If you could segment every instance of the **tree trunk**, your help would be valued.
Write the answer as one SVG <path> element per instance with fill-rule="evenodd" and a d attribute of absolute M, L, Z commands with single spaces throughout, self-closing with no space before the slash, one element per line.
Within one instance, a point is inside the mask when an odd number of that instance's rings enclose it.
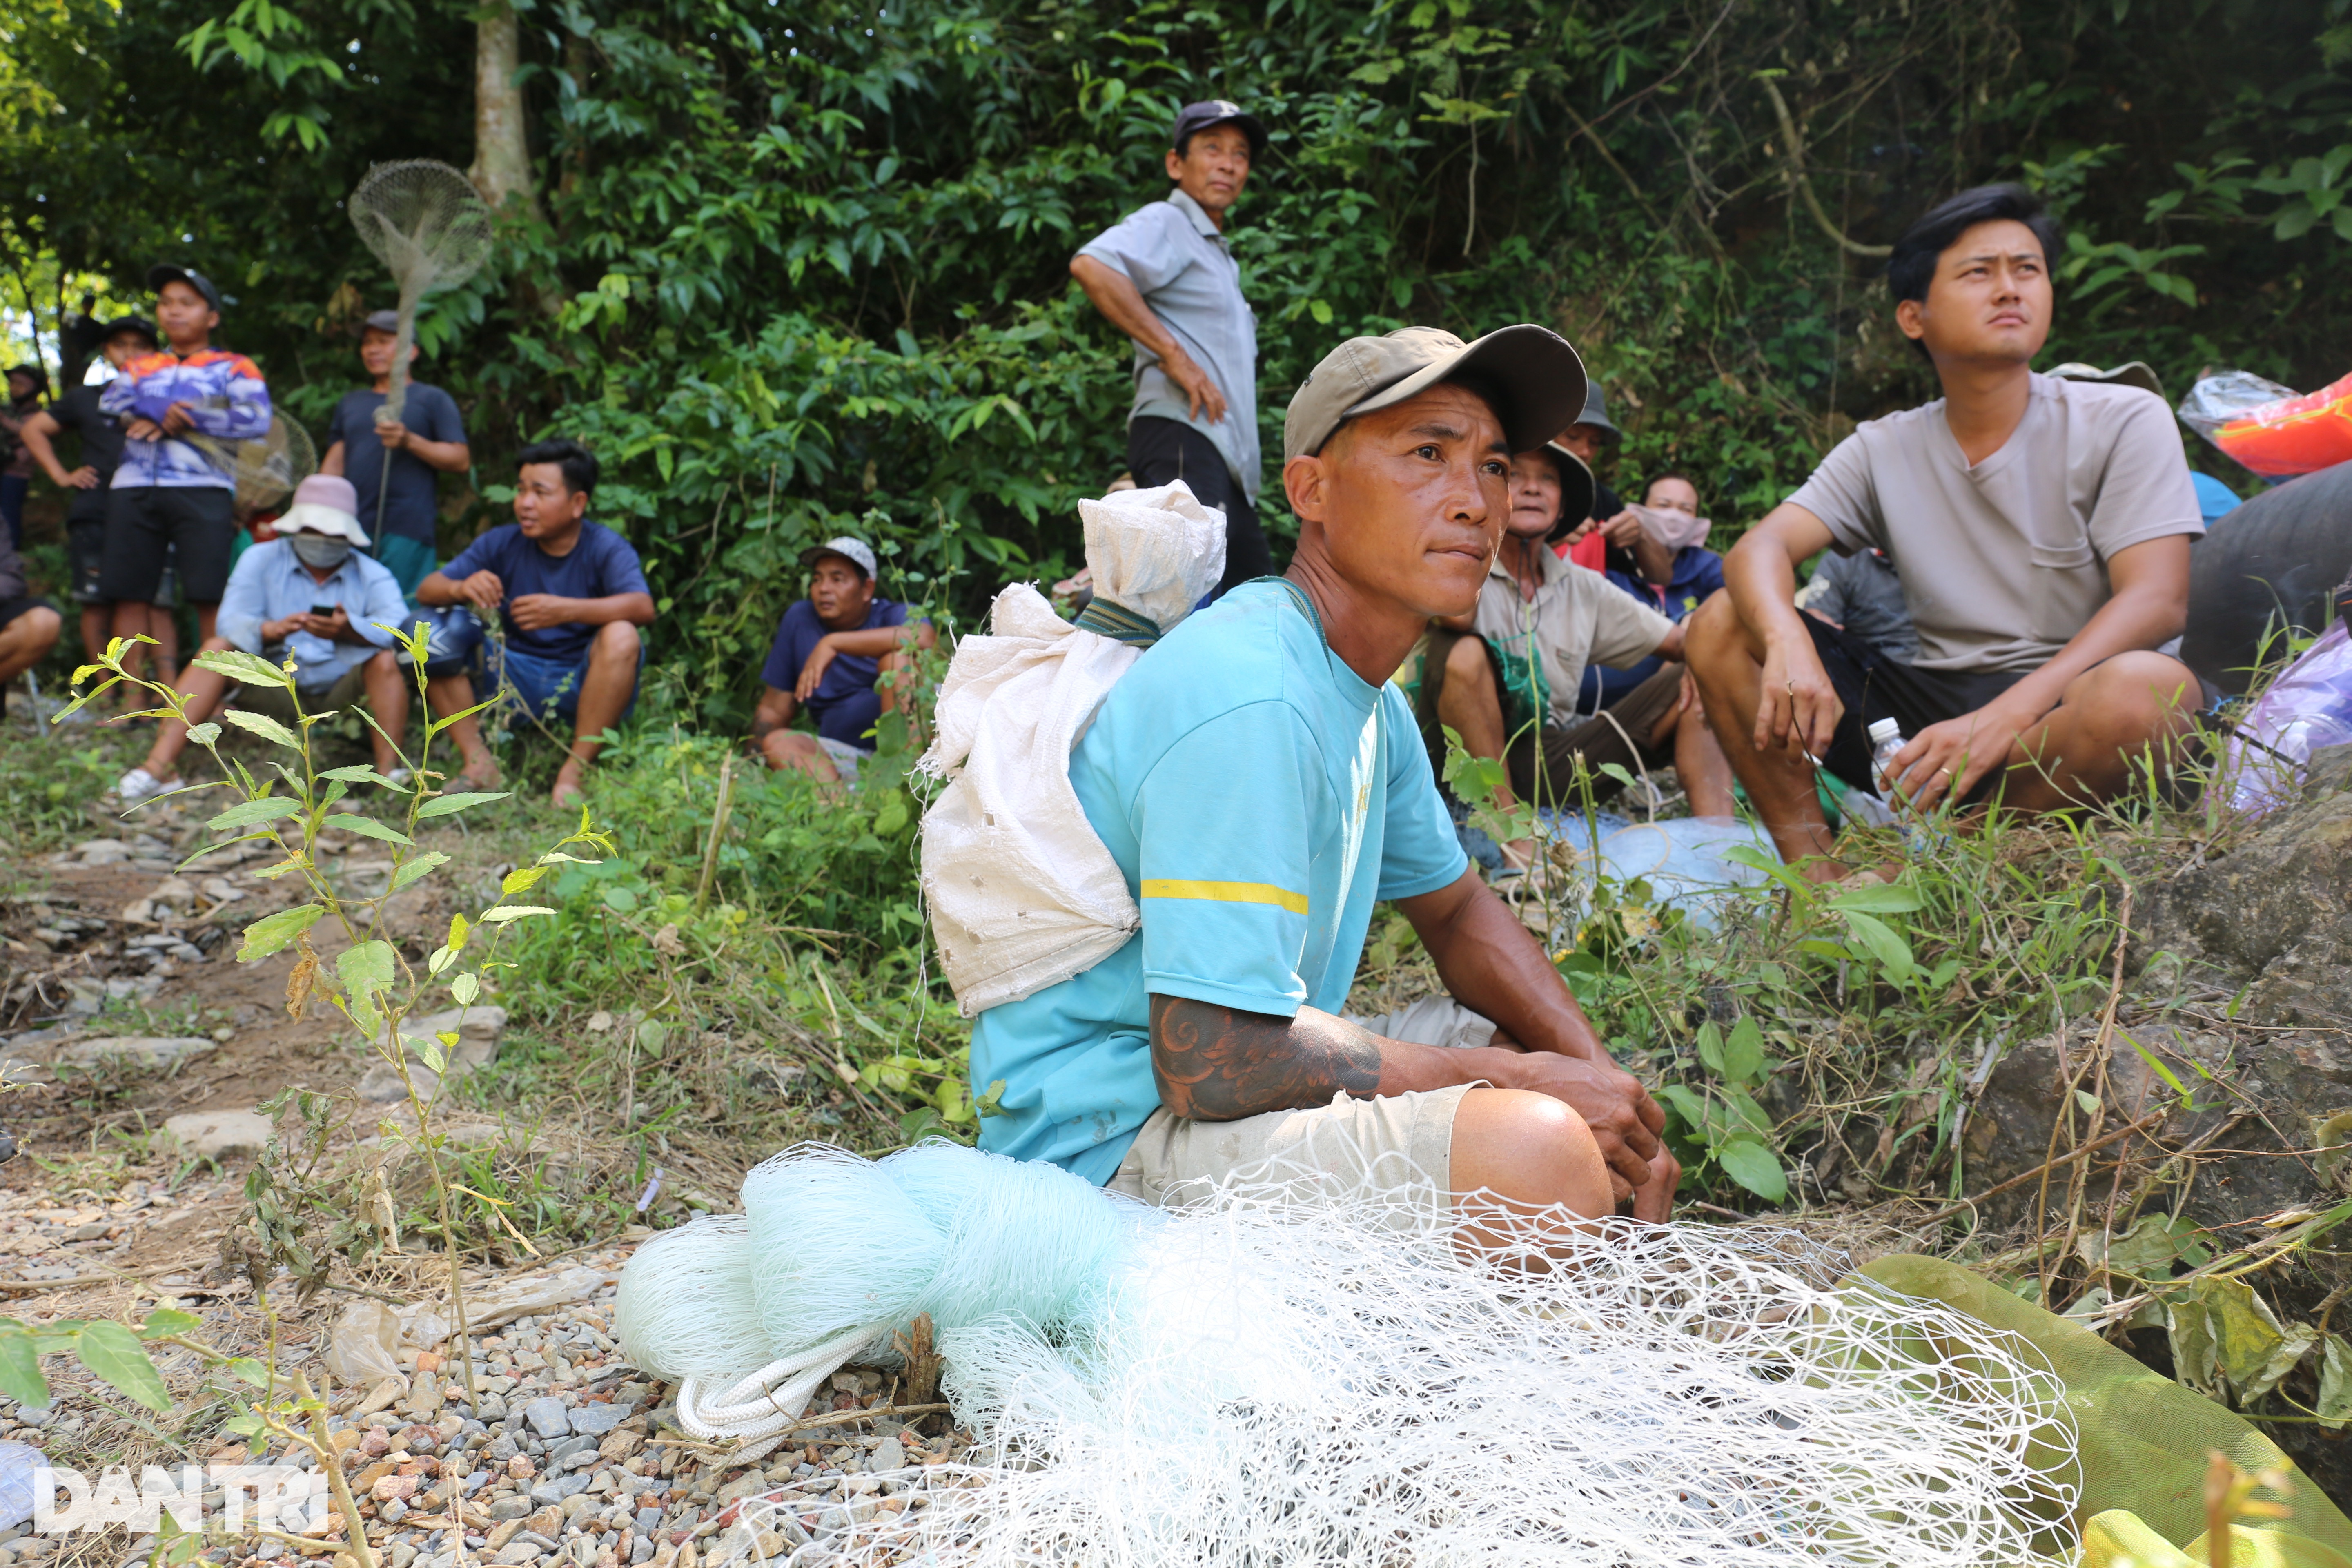
<path fill-rule="evenodd" d="M 499 3 L 488 9 L 478 25 L 476 71 L 477 102 L 477 148 L 469 177 L 493 211 L 505 212 L 509 199 L 519 197 L 527 215 L 535 220 L 543 220 L 531 176 L 522 93 L 516 79 L 520 65 L 520 26 L 512 8 Z"/>

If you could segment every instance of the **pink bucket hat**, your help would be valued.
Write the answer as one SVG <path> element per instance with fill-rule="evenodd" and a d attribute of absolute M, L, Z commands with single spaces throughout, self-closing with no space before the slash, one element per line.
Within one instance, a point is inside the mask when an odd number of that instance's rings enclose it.
<path fill-rule="evenodd" d="M 273 525 L 280 533 L 300 530 L 345 538 L 363 548 L 370 542 L 356 516 L 356 492 L 348 479 L 341 476 L 315 474 L 302 480 L 295 490 L 291 506 Z"/>

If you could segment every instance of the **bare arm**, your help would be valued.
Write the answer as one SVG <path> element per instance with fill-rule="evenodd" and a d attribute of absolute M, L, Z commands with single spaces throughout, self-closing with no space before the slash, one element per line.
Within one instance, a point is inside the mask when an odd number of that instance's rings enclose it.
<path fill-rule="evenodd" d="M 1213 1121 L 1328 1104 L 1336 1093 L 1363 1099 L 1478 1083 L 1544 1092 L 1563 1100 L 1582 1114 L 1615 1175 L 1633 1188 L 1652 1179 L 1649 1159 L 1660 1149 L 1656 1137 L 1612 1097 L 1608 1078 L 1625 1075 L 1557 1053 L 1494 1047 L 1472 1049 L 1423 1046 L 1387 1038 L 1310 1007 L 1289 1018 L 1155 994 L 1150 998 L 1151 1053 L 1155 1079 L 1163 1103 L 1178 1117 Z"/>
<path fill-rule="evenodd" d="M 772 732 L 789 726 L 797 713 L 800 704 L 793 690 L 766 686 L 755 710 L 752 740 L 755 749 L 761 745 Z"/>
<path fill-rule="evenodd" d="M 1189 395 L 1191 417 L 1200 418 L 1204 411 L 1211 424 L 1223 420 L 1227 400 L 1209 374 L 1189 356 L 1124 274 L 1093 258 L 1081 255 L 1072 258 L 1071 272 L 1096 308 L 1119 330 L 1160 359 L 1163 371 Z"/>
<path fill-rule="evenodd" d="M 340 477 L 345 476 L 345 444 L 339 439 L 331 444 L 320 459 L 320 473 Z"/>
<path fill-rule="evenodd" d="M 1843 710 L 1814 648 L 1802 615 L 1793 605 L 1796 565 L 1833 542 L 1828 525 L 1806 509 L 1783 502 L 1742 537 L 1725 559 L 1725 582 L 1740 619 L 1763 644 L 1765 654 L 1754 738 L 1759 752 L 1795 741 L 1814 756 L 1824 754 Z"/>
<path fill-rule="evenodd" d="M 63 428 L 50 414 L 44 410 L 32 415 L 18 429 L 19 438 L 46 475 L 60 488 L 97 489 L 97 477 L 95 468 L 86 464 L 75 470 L 68 471 L 55 454 L 53 439 Z"/>
<path fill-rule="evenodd" d="M 590 599 L 567 598 L 548 595 L 525 595 L 515 597 L 507 608 L 517 627 L 532 631 L 558 625 L 603 625 L 624 620 L 641 626 L 651 624 L 656 617 L 656 605 L 648 593 L 631 593 Z"/>

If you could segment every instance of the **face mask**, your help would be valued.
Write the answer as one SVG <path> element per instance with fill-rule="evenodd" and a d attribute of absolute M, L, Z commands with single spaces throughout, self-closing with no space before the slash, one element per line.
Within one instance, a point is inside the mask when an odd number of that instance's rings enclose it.
<path fill-rule="evenodd" d="M 318 534 L 306 531 L 298 531 L 289 535 L 294 552 L 305 565 L 320 570 L 330 570 L 341 564 L 351 555 L 353 546 L 347 538 Z"/>
<path fill-rule="evenodd" d="M 1687 546 L 1705 543 L 1711 527 L 1709 521 L 1675 510 L 1634 504 L 1631 509 L 1639 517 L 1643 532 L 1653 542 L 1667 549 L 1677 551 Z"/>

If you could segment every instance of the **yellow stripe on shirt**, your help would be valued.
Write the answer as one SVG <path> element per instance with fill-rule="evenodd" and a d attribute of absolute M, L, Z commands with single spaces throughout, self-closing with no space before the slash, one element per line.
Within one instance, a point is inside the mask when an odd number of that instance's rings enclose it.
<path fill-rule="evenodd" d="M 1141 896 L 1146 899 L 1195 900 L 1200 900 L 1274 905 L 1302 917 L 1309 912 L 1307 897 L 1274 885 L 1258 882 L 1180 879 L 1145 879 L 1141 885 Z"/>

